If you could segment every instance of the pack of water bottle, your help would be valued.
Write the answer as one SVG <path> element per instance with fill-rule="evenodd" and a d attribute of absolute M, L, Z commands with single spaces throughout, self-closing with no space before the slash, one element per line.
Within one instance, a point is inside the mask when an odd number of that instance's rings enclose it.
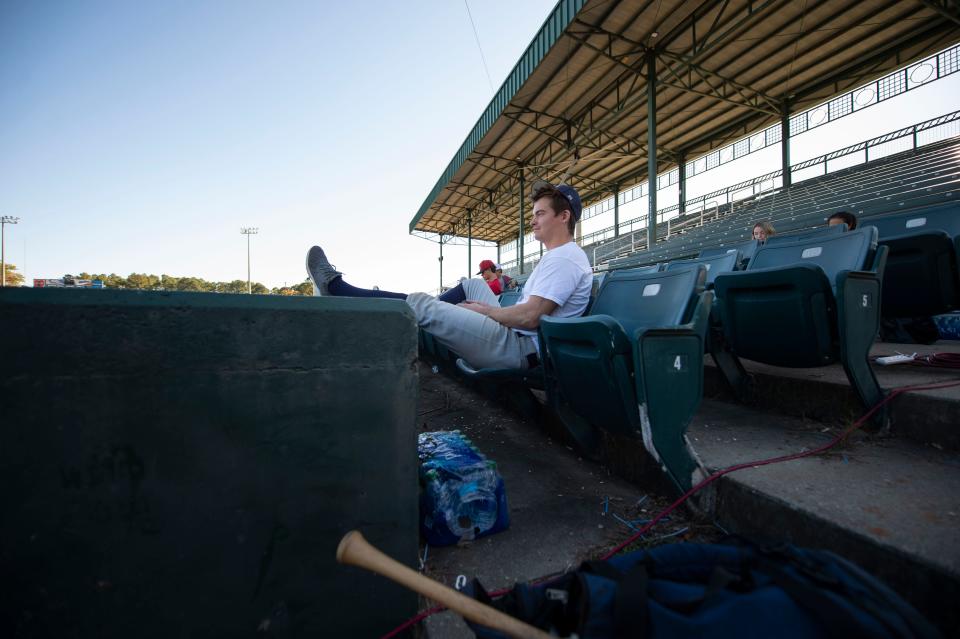
<path fill-rule="evenodd" d="M 418 453 L 420 461 L 420 523 L 421 533 L 429 544 L 435 546 L 450 545 L 495 533 L 509 527 L 509 516 L 504 484 L 494 461 L 488 459 L 458 430 L 421 433 L 418 439 Z"/>

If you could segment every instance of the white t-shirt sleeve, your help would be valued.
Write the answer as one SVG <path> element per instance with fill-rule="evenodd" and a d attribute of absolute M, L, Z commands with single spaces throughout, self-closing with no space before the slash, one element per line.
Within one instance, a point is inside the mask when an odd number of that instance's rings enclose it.
<path fill-rule="evenodd" d="M 538 266 L 536 277 L 532 287 L 524 292 L 528 296 L 537 296 L 554 302 L 560 307 L 564 305 L 570 297 L 577 289 L 583 274 L 582 269 L 574 262 L 566 257 L 556 256 L 550 256 L 554 259 L 544 259 Z"/>

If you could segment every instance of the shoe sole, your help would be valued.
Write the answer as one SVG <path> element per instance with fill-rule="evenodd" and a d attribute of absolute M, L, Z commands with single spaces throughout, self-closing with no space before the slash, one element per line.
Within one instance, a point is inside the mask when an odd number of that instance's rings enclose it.
<path fill-rule="evenodd" d="M 313 286 L 313 296 L 326 296 L 317 284 L 317 283 L 310 268 L 310 254 L 313 248 L 311 248 L 306 257 L 306 270 Z"/>

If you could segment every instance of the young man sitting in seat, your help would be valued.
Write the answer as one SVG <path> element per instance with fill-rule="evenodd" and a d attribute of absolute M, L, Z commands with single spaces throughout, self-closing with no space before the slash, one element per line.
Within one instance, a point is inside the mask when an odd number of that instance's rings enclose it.
<path fill-rule="evenodd" d="M 437 298 L 424 293 L 403 294 L 357 288 L 346 283 L 341 274 L 331 265 L 320 247 L 312 246 L 307 257 L 307 271 L 314 284 L 316 294 L 323 295 L 404 299 L 412 309 L 418 325 L 432 334 L 436 340 L 477 368 L 532 368 L 539 363 L 538 327 L 542 316 L 576 317 L 582 314 L 588 305 L 592 281 L 592 271 L 586 254 L 574 241 L 575 226 L 583 210 L 578 193 L 570 186 L 536 182 L 532 192 L 534 237 L 545 245 L 547 250 L 525 283 L 520 300 L 512 306 L 503 309 L 483 278 L 466 279 Z"/>
<path fill-rule="evenodd" d="M 491 260 L 482 260 L 479 265 L 479 270 L 477 274 L 481 276 L 487 283 L 494 295 L 500 295 L 503 291 L 502 282 L 498 277 L 496 273 L 496 264 Z"/>

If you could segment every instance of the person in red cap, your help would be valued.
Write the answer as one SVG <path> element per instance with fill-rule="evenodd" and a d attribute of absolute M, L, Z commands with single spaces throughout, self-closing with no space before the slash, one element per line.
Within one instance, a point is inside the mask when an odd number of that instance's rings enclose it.
<path fill-rule="evenodd" d="M 580 197 L 572 186 L 536 182 L 532 191 L 532 229 L 535 239 L 543 244 L 546 251 L 524 284 L 519 302 L 502 308 L 484 278 L 465 279 L 439 297 L 423 293 L 404 294 L 358 288 L 345 282 L 341 273 L 330 264 L 322 248 L 314 245 L 307 254 L 307 271 L 317 295 L 394 298 L 405 300 L 413 312 L 418 326 L 431 333 L 436 340 L 477 368 L 532 368 L 539 364 L 538 328 L 541 316 L 574 317 L 581 316 L 588 306 L 592 284 L 592 270 L 586 255 L 574 240 L 574 231 L 582 211 Z"/>
<path fill-rule="evenodd" d="M 491 290 L 495 295 L 499 296 L 503 291 L 501 283 L 496 274 L 496 264 L 491 260 L 487 259 L 480 262 L 478 274 L 484 279 Z"/>

